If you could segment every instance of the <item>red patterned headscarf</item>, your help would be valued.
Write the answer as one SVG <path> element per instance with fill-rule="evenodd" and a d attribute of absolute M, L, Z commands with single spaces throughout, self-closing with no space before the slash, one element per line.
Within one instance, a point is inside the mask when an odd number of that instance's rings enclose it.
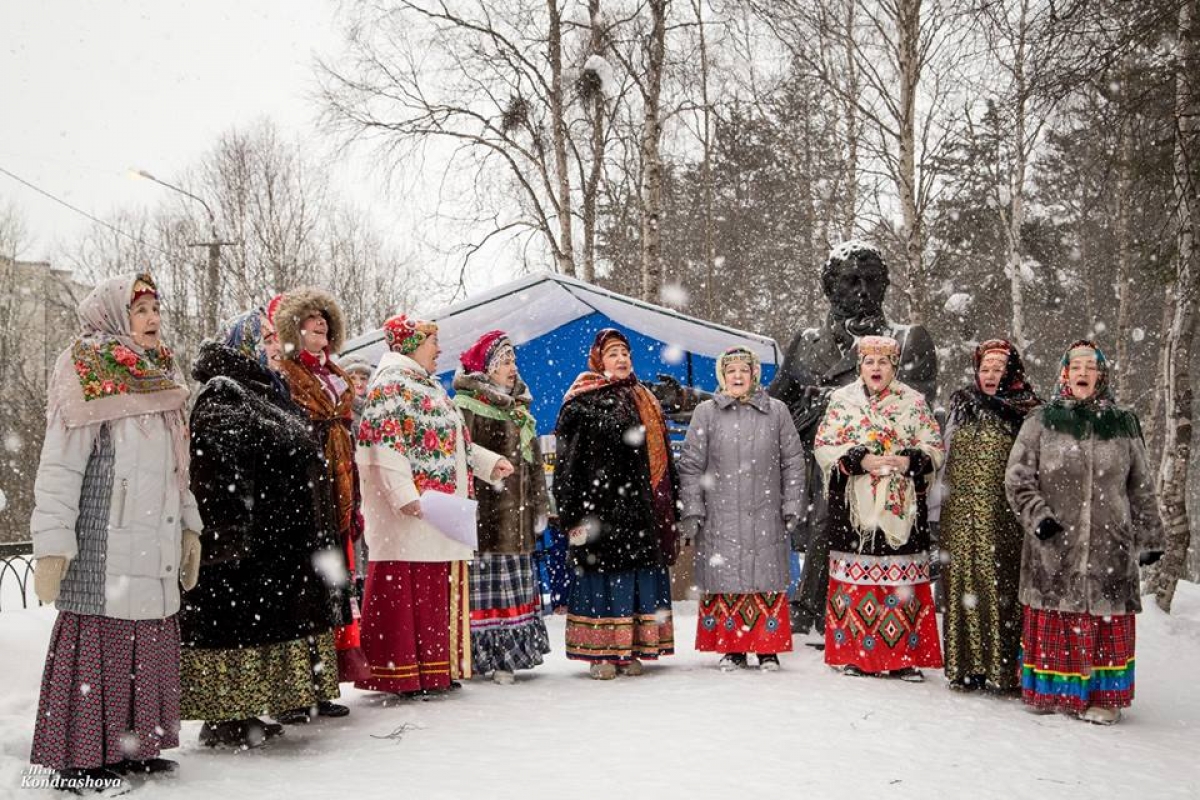
<path fill-rule="evenodd" d="M 411 355 L 428 337 L 437 333 L 438 327 L 435 323 L 406 316 L 402 314 L 388 319 L 383 326 L 384 338 L 390 350 L 403 355 Z"/>

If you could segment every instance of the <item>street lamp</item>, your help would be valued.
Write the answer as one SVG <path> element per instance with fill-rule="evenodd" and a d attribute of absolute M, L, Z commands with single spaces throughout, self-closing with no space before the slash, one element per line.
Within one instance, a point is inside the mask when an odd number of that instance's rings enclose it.
<path fill-rule="evenodd" d="M 219 321 L 219 270 L 221 246 L 236 244 L 233 242 L 220 240 L 218 235 L 215 214 L 207 202 L 201 197 L 176 185 L 160 179 L 145 170 L 130 168 L 130 175 L 152 181 L 200 203 L 206 212 L 209 220 L 211 239 L 207 242 L 188 243 L 188 247 L 206 247 L 208 251 L 207 295 L 204 301 L 206 329 L 209 334 L 216 333 Z"/>

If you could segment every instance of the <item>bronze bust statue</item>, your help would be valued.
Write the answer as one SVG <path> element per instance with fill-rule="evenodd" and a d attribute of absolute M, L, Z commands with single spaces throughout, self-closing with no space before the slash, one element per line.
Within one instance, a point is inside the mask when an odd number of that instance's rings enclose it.
<path fill-rule="evenodd" d="M 787 403 L 805 447 L 809 499 L 808 514 L 793 532 L 793 548 L 807 552 L 800 587 L 792 606 L 794 631 L 804 633 L 814 626 L 823 631 L 828 569 L 827 513 L 821 473 L 812 454 L 813 441 L 831 392 L 857 379 L 856 340 L 865 335 L 885 335 L 896 339 L 903 349 L 897 379 L 921 392 L 933 408 L 937 387 L 937 357 L 932 338 L 924 326 L 893 324 L 884 317 L 883 302 L 890 282 L 887 265 L 874 247 L 854 240 L 837 246 L 830 254 L 821 272 L 822 288 L 832 307 L 822 327 L 800 331 L 788 346 L 783 363 L 769 387 L 769 394 Z"/>

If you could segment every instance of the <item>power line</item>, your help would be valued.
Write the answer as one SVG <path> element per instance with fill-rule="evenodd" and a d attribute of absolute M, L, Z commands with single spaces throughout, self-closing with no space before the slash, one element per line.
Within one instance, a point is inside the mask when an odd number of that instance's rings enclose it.
<path fill-rule="evenodd" d="M 122 230 L 111 224 L 89 213 L 43 189 L 23 178 L 0 166 L 0 172 L 14 180 L 55 202 L 118 234 L 146 247 L 157 251 L 167 257 L 172 258 L 172 254 L 161 248 Z"/>

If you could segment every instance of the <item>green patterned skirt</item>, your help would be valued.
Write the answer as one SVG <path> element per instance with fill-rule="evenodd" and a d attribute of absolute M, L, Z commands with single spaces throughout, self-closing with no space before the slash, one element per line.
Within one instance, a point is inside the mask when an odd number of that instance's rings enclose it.
<path fill-rule="evenodd" d="M 332 631 L 310 637 L 251 648 L 231 649 L 183 648 L 181 655 L 181 718 L 213 722 L 246 719 L 314 705 L 321 700 L 331 700 L 339 696 L 337 657 L 333 635 Z"/>

